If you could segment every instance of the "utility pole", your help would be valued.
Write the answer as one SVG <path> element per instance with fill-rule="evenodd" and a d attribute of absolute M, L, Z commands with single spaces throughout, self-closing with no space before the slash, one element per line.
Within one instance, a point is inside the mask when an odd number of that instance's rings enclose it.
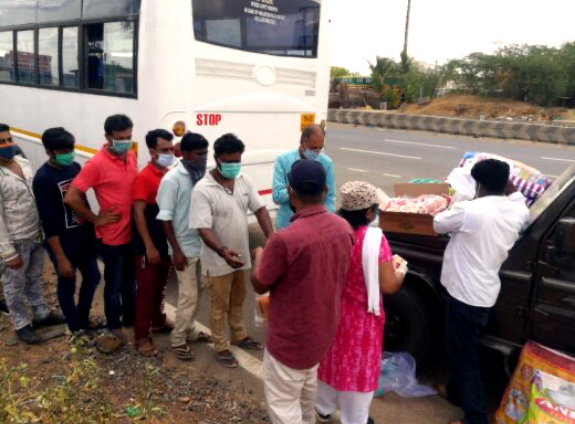
<path fill-rule="evenodd" d="M 408 0 L 408 4 L 406 20 L 405 35 L 404 42 L 404 46 L 403 53 L 407 56 L 408 44 L 409 24 L 410 22 L 411 2 L 411 0 Z"/>

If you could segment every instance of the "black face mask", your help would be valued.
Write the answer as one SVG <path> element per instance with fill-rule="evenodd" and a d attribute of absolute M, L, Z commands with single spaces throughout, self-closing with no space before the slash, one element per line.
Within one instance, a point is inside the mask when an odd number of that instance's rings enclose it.
<path fill-rule="evenodd" d="M 194 185 L 203 178 L 206 172 L 207 166 L 207 154 L 198 159 L 194 159 L 188 160 L 182 159 L 182 163 L 183 165 L 190 175 L 191 178 Z"/>

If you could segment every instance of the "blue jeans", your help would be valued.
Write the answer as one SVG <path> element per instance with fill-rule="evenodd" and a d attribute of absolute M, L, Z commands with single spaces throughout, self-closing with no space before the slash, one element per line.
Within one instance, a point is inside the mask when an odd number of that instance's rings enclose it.
<path fill-rule="evenodd" d="M 14 247 L 23 262 L 23 266 L 15 270 L 4 266 L 4 295 L 10 314 L 13 323 L 16 330 L 20 330 L 28 325 L 32 324 L 32 319 L 28 313 L 24 300 L 26 298 L 32 309 L 34 319 L 39 321 L 47 317 L 50 313 L 50 309 L 45 300 L 42 294 L 42 275 L 44 267 L 45 252 L 40 243 L 30 240 L 14 241 Z"/>
<path fill-rule="evenodd" d="M 82 282 L 77 306 L 75 302 L 76 278 L 65 278 L 58 274 L 58 282 L 57 293 L 60 305 L 70 331 L 74 332 L 88 328 L 90 311 L 95 292 L 101 278 L 97 262 L 95 251 L 89 250 L 84 250 L 79 245 L 77 250 L 66 249 L 64 252 L 67 258 L 72 264 L 82 275 Z M 45 247 L 54 265 L 56 271 L 58 271 L 58 263 L 49 246 Z"/>
<path fill-rule="evenodd" d="M 136 287 L 134 263 L 134 255 L 131 243 L 117 246 L 111 246 L 100 243 L 100 251 L 105 265 L 104 276 L 105 283 L 104 294 L 104 299 L 105 313 L 107 321 L 107 327 L 111 330 L 119 329 L 123 326 L 129 327 L 134 325 L 135 319 L 135 309 Z"/>
<path fill-rule="evenodd" d="M 453 402 L 462 406 L 465 414 L 464 424 L 488 424 L 488 414 L 484 388 L 479 367 L 478 349 L 479 345 L 479 338 L 489 319 L 491 308 L 478 307 L 470 306 L 450 296 L 449 297 L 446 314 L 446 328 L 447 352 L 452 374 L 452 378 L 448 387 L 448 391 L 450 398 Z"/>

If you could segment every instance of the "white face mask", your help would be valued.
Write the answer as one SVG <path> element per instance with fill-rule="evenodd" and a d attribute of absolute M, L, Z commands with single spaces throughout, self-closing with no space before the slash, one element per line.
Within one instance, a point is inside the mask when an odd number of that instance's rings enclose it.
<path fill-rule="evenodd" d="M 169 167 L 173 164 L 175 157 L 173 154 L 159 154 L 159 156 L 157 160 L 157 162 L 160 166 L 165 168 Z"/>

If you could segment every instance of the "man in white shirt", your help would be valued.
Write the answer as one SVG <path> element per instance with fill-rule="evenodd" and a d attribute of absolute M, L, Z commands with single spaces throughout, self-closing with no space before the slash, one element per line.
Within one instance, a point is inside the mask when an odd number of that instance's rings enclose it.
<path fill-rule="evenodd" d="M 488 322 L 491 309 L 496 303 L 501 287 L 499 272 L 510 250 L 519 237 L 520 231 L 530 223 L 530 215 L 523 196 L 517 192 L 509 180 L 510 168 L 507 163 L 496 160 L 485 160 L 475 165 L 471 173 L 477 184 L 477 198 L 472 201 L 457 203 L 449 210 L 438 215 L 434 221 L 435 231 L 441 234 L 450 234 L 451 238 L 444 256 L 441 281 L 449 294 L 446 316 L 447 351 L 452 371 L 452 379 L 448 388 L 450 398 L 459 399 L 466 417 L 459 423 L 472 424 L 488 424 L 488 416 L 479 367 L 478 354 L 479 337 Z"/>

